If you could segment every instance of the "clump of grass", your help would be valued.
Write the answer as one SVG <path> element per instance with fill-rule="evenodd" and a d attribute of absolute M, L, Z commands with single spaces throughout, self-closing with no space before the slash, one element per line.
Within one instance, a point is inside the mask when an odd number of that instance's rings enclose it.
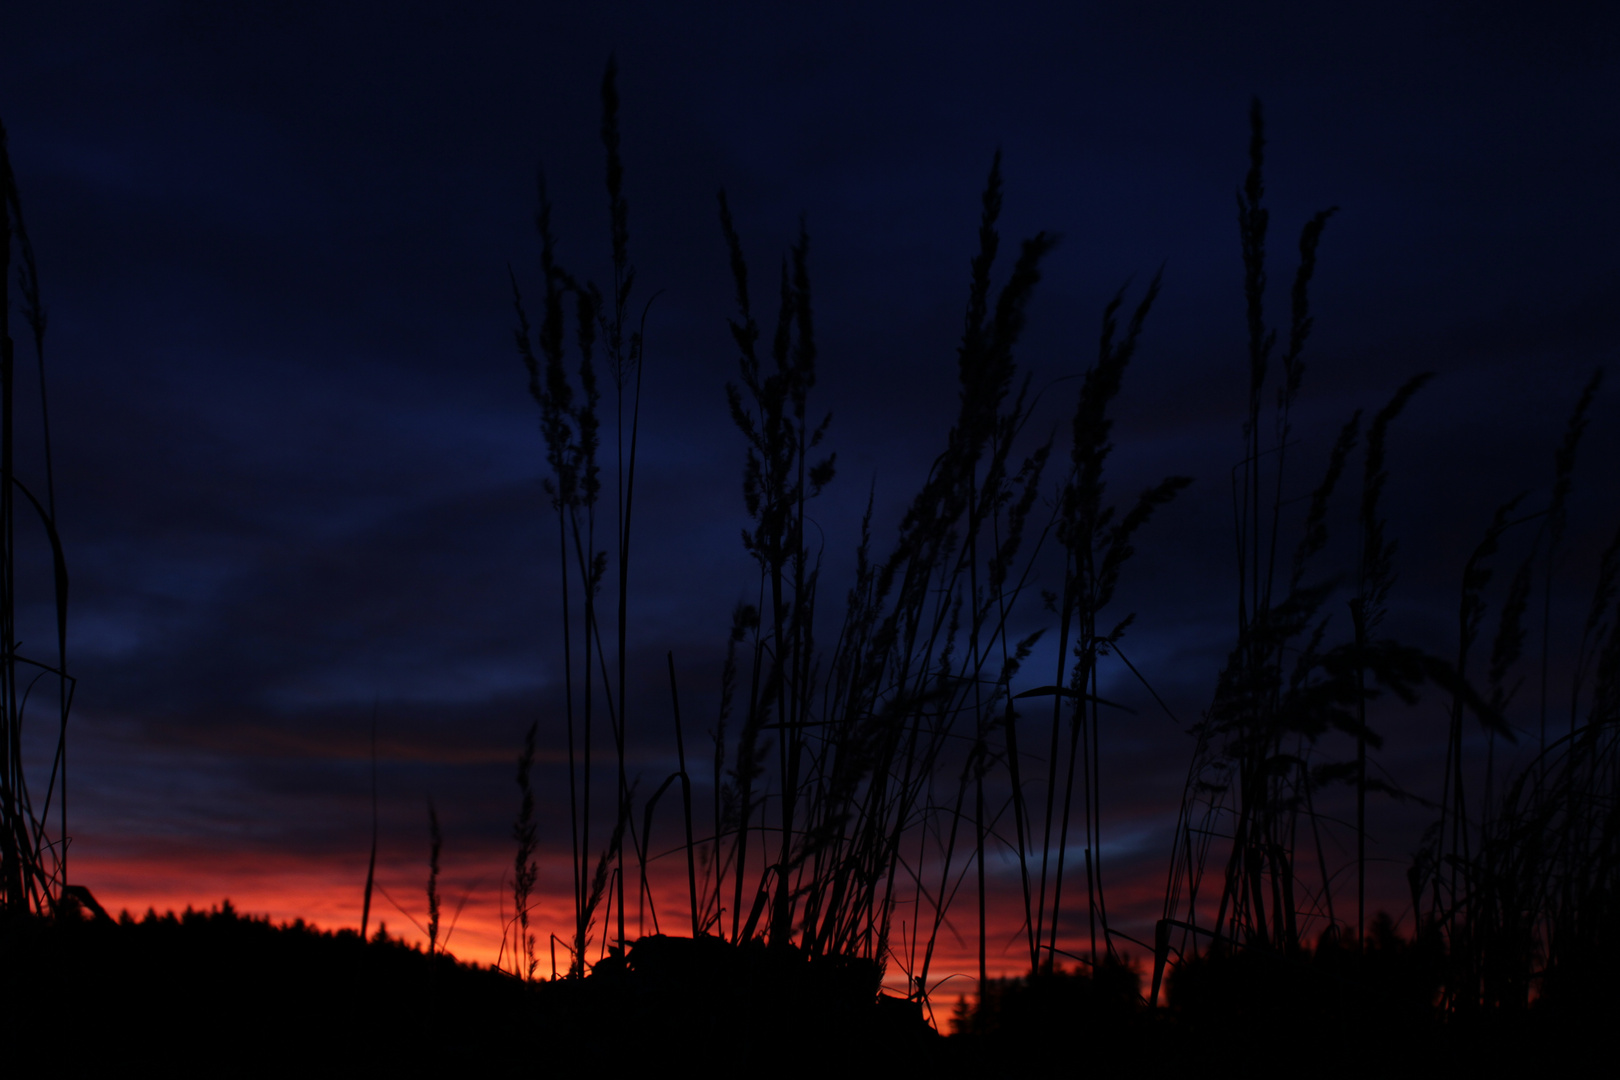
<path fill-rule="evenodd" d="M 1536 711 L 1537 752 L 1496 792 L 1493 740 L 1480 807 L 1472 815 L 1464 796 L 1460 733 L 1453 724 L 1448 815 L 1414 866 L 1414 880 L 1429 894 L 1428 923 L 1448 944 L 1444 1006 L 1456 1017 L 1526 1012 L 1534 1001 L 1545 1009 L 1584 1015 L 1614 999 L 1609 967 L 1619 954 L 1610 929 L 1620 912 L 1620 878 L 1615 874 L 1613 853 L 1620 842 L 1620 742 L 1614 735 L 1620 677 L 1620 532 L 1600 555 L 1588 609 L 1573 650 L 1567 733 L 1548 736 L 1552 580 L 1564 532 L 1577 454 L 1601 380 L 1600 371 L 1582 389 L 1554 458 L 1553 482 L 1544 509 L 1520 514 L 1523 494 L 1500 507 L 1465 576 L 1459 654 L 1465 656 L 1483 622 L 1490 574 L 1482 567 L 1511 529 L 1534 521 L 1540 525 L 1504 595 L 1488 673 L 1490 705 L 1506 715 L 1525 679 L 1512 677 L 1524 653 L 1537 568 L 1541 570 L 1541 658 Z"/>
<path fill-rule="evenodd" d="M 850 586 L 829 618 L 820 547 L 806 539 L 811 506 L 838 478 L 831 415 L 815 404 L 819 359 L 806 222 L 775 273 L 767 317 L 726 193 L 717 208 L 737 309 L 728 324 L 739 364 L 725 402 L 743 445 L 744 546 L 759 575 L 732 617 L 714 726 L 709 835 L 695 836 L 673 655 L 667 657 L 679 766 L 641 805 L 639 833 L 624 755 L 629 543 L 643 337 L 625 328 L 631 284 L 612 66 L 603 88 L 614 284 L 609 294 L 559 268 L 543 183 L 539 222 L 546 306 L 537 332 L 519 304 L 519 340 L 545 436 L 560 537 L 575 910 L 570 974 L 584 976 L 593 946 L 603 976 L 634 977 L 624 898 L 626 840 L 637 859 L 640 901 L 660 925 L 645 882 L 657 803 L 676 781 L 682 786 L 691 934 L 737 948 L 777 948 L 807 964 L 831 957 L 902 970 L 914 1005 L 926 1006 L 936 942 L 970 873 L 976 871 L 981 1016 L 997 991 L 987 975 L 986 863 L 1000 844 L 1017 860 L 1030 985 L 1098 986 L 1126 969 L 1109 919 L 1102 861 L 1103 807 L 1102 664 L 1115 662 L 1154 691 L 1123 649 L 1134 614 L 1110 613 L 1141 532 L 1191 481 L 1171 475 L 1120 505 L 1109 502 L 1112 413 L 1161 286 L 1157 275 L 1131 309 L 1123 290 L 1104 308 L 1097 357 L 1086 371 L 1068 428 L 1068 470 L 1038 513 L 1055 440 L 1030 435 L 1039 396 L 1015 360 L 1029 305 L 1058 237 L 1042 232 L 1024 241 L 999 288 L 1001 161 L 995 156 L 985 185 L 956 368 L 960 402 L 940 450 L 885 546 L 868 496 Z M 1573 1000 L 1589 983 L 1577 956 L 1608 955 L 1610 816 L 1620 757 L 1605 728 L 1620 703 L 1620 537 L 1605 554 L 1576 657 L 1570 731 L 1495 795 L 1495 742 L 1513 737 L 1506 721 L 1539 569 L 1546 668 L 1551 564 L 1560 546 L 1574 454 L 1597 383 L 1585 391 L 1560 451 L 1549 509 L 1525 514 L 1522 495 L 1503 504 L 1464 570 L 1455 663 L 1403 642 L 1389 627 L 1399 547 L 1384 507 L 1397 425 L 1431 376 L 1412 376 L 1369 417 L 1356 410 L 1338 431 L 1297 526 L 1285 521 L 1297 467 L 1293 423 L 1314 324 L 1309 295 L 1331 206 L 1302 226 L 1285 327 L 1268 323 L 1264 116 L 1257 101 L 1250 112 L 1249 168 L 1237 196 L 1248 344 L 1242 458 L 1233 469 L 1237 633 L 1196 738 L 1176 829 L 1147 1002 L 1155 1005 L 1172 964 L 1172 1012 L 1184 1011 L 1199 985 L 1238 987 L 1259 971 L 1279 995 L 1297 983 L 1323 1003 L 1395 995 L 1405 1023 L 1433 1021 L 1432 1003 Z M 1388 697 L 1411 705 L 1426 685 L 1448 695 L 1448 744 L 1435 837 L 1409 875 L 1425 926 L 1409 940 L 1367 906 L 1369 797 L 1413 797 L 1376 774 L 1375 705 Z M 1498 548 L 1522 523 L 1543 519 L 1542 533 L 1507 587 L 1482 694 L 1468 679 Z M 618 489 L 614 550 L 596 547 L 601 397 L 594 372 L 598 348 L 614 360 Z M 1042 634 L 1010 635 L 1047 570 L 1043 555 L 1063 568 L 1046 599 L 1058 649 L 1051 684 L 1014 690 Z M 618 770 L 610 828 L 592 828 L 592 733 L 597 700 L 612 724 Z M 1471 712 L 1489 740 L 1482 817 L 1465 796 L 1464 729 Z M 1083 830 L 1086 946 L 1061 939 L 1079 907 L 1068 859 L 1070 830 Z M 1355 500 L 1353 556 L 1334 572 L 1328 522 L 1341 499 Z M 609 656 L 595 595 L 617 568 L 616 654 Z M 1317 802 L 1338 785 L 1355 801 L 1354 823 L 1333 822 Z M 1049 696 L 1052 715 L 1033 741 L 1019 726 L 1025 702 Z M 1349 866 L 1330 865 L 1329 849 L 1348 838 L 1356 851 Z M 582 622 L 569 622 L 571 587 L 584 594 Z M 1088 965 L 1085 976 L 1061 976 L 1059 957 Z M 1342 894 L 1353 867 L 1354 913 Z"/>
<path fill-rule="evenodd" d="M 67 662 L 67 567 L 57 526 L 44 346 L 48 315 L 41 299 L 37 260 L 26 228 L 4 127 L 0 124 L 0 910 L 16 914 L 53 914 L 68 895 L 67 772 L 67 725 L 75 684 Z M 56 655 L 49 664 L 20 654 L 17 637 L 16 538 L 19 493 L 37 516 L 52 551 Z M 44 499 L 38 498 L 19 474 L 16 461 L 17 359 L 11 324 L 14 249 L 21 313 L 31 333 L 37 364 L 43 443 Z M 39 677 L 55 675 L 57 743 L 42 799 L 35 805 L 23 759 L 22 742 L 26 703 Z M 54 809 L 56 836 L 49 834 Z"/>
<path fill-rule="evenodd" d="M 1403 384 L 1363 431 L 1359 412 L 1343 426 L 1309 504 L 1284 592 L 1274 592 L 1290 409 L 1300 386 L 1300 351 L 1311 327 L 1307 288 L 1327 210 L 1305 226 L 1293 298 L 1293 326 L 1276 400 L 1275 445 L 1263 444 L 1260 405 L 1276 335 L 1263 320 L 1266 215 L 1262 206 L 1263 127 L 1257 105 L 1252 117 L 1251 168 L 1238 202 L 1250 330 L 1250 413 L 1244 429 L 1248 452 L 1234 481 L 1239 558 L 1239 640 L 1224 669 L 1189 772 L 1157 943 L 1153 1000 L 1172 954 L 1190 978 L 1197 960 L 1260 952 L 1290 963 L 1311 960 L 1303 938 L 1311 922 L 1324 937 L 1315 956 L 1360 957 L 1335 969 L 1363 997 L 1401 996 L 1378 982 L 1378 965 L 1402 950 L 1415 983 L 1402 999 L 1425 1023 L 1538 1008 L 1576 1016 L 1613 996 L 1606 981 L 1620 880 L 1614 880 L 1620 747 L 1612 737 L 1620 673 L 1620 535 L 1605 550 L 1573 657 L 1568 733 L 1549 730 L 1553 573 L 1560 560 L 1576 457 L 1602 377 L 1596 374 L 1581 392 L 1554 458 L 1553 484 L 1544 509 L 1526 511 L 1523 492 L 1502 503 L 1464 567 L 1454 664 L 1397 641 L 1382 631 L 1394 582 L 1396 546 L 1380 506 L 1390 475 L 1387 446 L 1393 424 L 1429 377 L 1421 374 Z M 1367 800 L 1370 793 L 1407 794 L 1369 775 L 1369 754 L 1381 744 L 1369 723 L 1369 704 L 1385 693 L 1411 704 L 1424 684 L 1440 687 L 1451 701 L 1438 816 L 1408 874 L 1419 926 L 1403 945 L 1385 917 L 1366 930 Z M 1506 716 L 1526 678 L 1514 674 L 1532 630 L 1526 623 L 1539 584 L 1541 604 L 1535 756 L 1501 785 L 1496 758 L 1497 742 L 1515 740 Z M 1358 555 L 1350 574 L 1313 580 L 1309 567 L 1326 549 L 1328 508 L 1359 443 L 1365 447 L 1358 514 Z M 1338 913 L 1324 837 L 1333 827 L 1315 805 L 1325 784 L 1352 784 L 1355 798 L 1355 922 Z M 1468 680 L 1470 661 L 1484 630 L 1493 560 L 1531 522 L 1540 525 L 1503 594 L 1482 693 Z M 1230 843 L 1213 924 L 1200 918 L 1199 887 L 1218 837 Z M 1470 712 L 1486 737 L 1483 794 L 1471 802 L 1463 758 Z M 1327 606 L 1347 580 L 1350 640 L 1329 645 Z M 1336 760 L 1326 753 L 1331 734 L 1354 740 L 1354 758 Z M 1315 852 L 1314 882 L 1307 882 L 1298 854 L 1306 841 Z M 1236 976 L 1227 974 L 1217 994 L 1236 994 Z"/>
<path fill-rule="evenodd" d="M 728 391 L 734 422 L 749 443 L 744 500 L 756 524 L 744 543 L 760 563 L 763 610 L 745 606 L 734 619 L 733 645 L 752 637 L 752 672 L 728 785 L 730 851 L 716 863 L 732 878 L 732 937 L 746 941 L 769 906 L 768 941 L 798 940 L 811 951 L 896 959 L 923 996 L 937 936 L 962 875 L 955 864 L 968 790 L 975 792 L 975 861 L 982 872 L 987 837 L 984 777 L 999 756 L 1009 770 L 1025 896 L 1030 898 L 1035 837 L 1022 799 L 1011 683 L 1036 639 L 1010 643 L 1005 632 L 1034 561 L 1020 551 L 1052 444 L 1038 443 L 1016 467 L 1015 444 L 1032 414 L 1028 378 L 1019 379 L 1013 355 L 1044 260 L 1058 240 L 1045 232 L 1027 240 L 993 304 L 991 275 L 999 248 L 1000 155 L 987 182 L 958 366 L 961 408 L 923 487 L 911 501 L 890 555 L 873 559 L 870 510 L 856 554 L 857 576 L 821 683 L 814 678 L 813 620 L 818 563 L 802 542 L 803 505 L 833 478 L 833 459 L 806 464 L 829 424 L 808 425 L 806 398 L 815 378 L 805 233 L 784 266 L 769 370 L 755 348 L 762 335 L 751 308 L 747 263 L 724 196 L 720 206 L 740 311 L 732 323 L 743 384 Z M 1156 282 L 1121 346 L 1113 341 L 1115 303 L 1106 313 L 1100 365 L 1088 379 L 1076 417 L 1075 471 L 1040 539 L 1057 528 L 1074 562 L 1064 623 L 1107 603 L 1137 528 L 1186 481 L 1177 479 L 1151 491 L 1118 524 L 1100 502 L 1107 435 L 1106 412 L 1156 289 Z M 1032 969 L 1046 944 L 1041 917 L 1057 922 L 1063 867 L 1045 864 L 1052 839 L 1066 835 L 1075 781 L 1071 768 L 1059 819 L 1051 774 L 1030 938 Z M 783 793 L 777 860 L 758 879 L 751 905 L 743 894 L 750 822 L 761 778 Z M 1089 624 L 1076 651 L 1081 686 L 1102 644 Z M 890 935 L 905 889 L 916 929 L 895 948 Z M 779 732 L 774 777 L 758 742 L 764 731 Z M 952 741 L 965 728 L 972 748 L 945 773 Z M 1087 770 L 1088 835 L 1094 835 L 1095 772 Z M 918 874 L 930 863 L 940 876 L 932 889 Z M 1004 757 L 991 739 L 998 727 L 1006 732 Z M 735 653 L 724 674 L 729 688 L 737 673 Z"/>
<path fill-rule="evenodd" d="M 1032 966 L 1038 968 L 1043 921 L 1050 917 L 1045 963 L 1050 967 L 1058 955 L 1058 922 L 1077 758 L 1081 760 L 1090 964 L 1098 963 L 1097 929 L 1102 926 L 1105 955 L 1116 958 L 1102 886 L 1100 708 L 1121 708 L 1097 696 L 1100 659 L 1118 651 L 1135 614 L 1127 614 L 1106 632 L 1098 628 L 1098 614 L 1112 602 L 1123 566 L 1133 553 L 1136 534 L 1156 512 L 1192 482 L 1190 477 L 1172 476 L 1143 492 L 1126 513 L 1105 504 L 1104 464 L 1112 450 L 1109 408 L 1117 394 L 1161 282 L 1156 274 L 1130 320 L 1123 338 L 1116 342 L 1117 314 L 1125 298 L 1122 290 L 1105 309 L 1098 361 L 1085 375 L 1072 425 L 1071 475 L 1061 491 L 1055 531 L 1065 557 L 1062 591 L 1057 604 L 1059 641 L 1057 682 L 1047 690 L 1054 695 L 1039 892 L 1033 937 Z M 1047 911 L 1047 874 L 1060 760 L 1060 728 L 1064 701 L 1070 703 L 1069 738 L 1050 905 Z M 1064 667 L 1072 662 L 1064 686 Z"/>
<path fill-rule="evenodd" d="M 1157 943 L 1153 998 L 1169 954 L 1192 955 L 1204 949 L 1263 948 L 1297 956 L 1311 925 L 1337 932 L 1343 921 L 1337 912 L 1317 796 L 1329 784 L 1349 783 L 1355 792 L 1355 940 L 1361 941 L 1366 923 L 1366 804 L 1369 793 L 1405 794 L 1368 774 L 1368 757 L 1382 742 L 1368 723 L 1368 704 L 1386 692 L 1410 704 L 1426 682 L 1454 690 L 1459 704 L 1489 713 L 1448 663 L 1380 632 L 1395 577 L 1395 545 L 1380 506 L 1389 475 L 1386 463 L 1388 431 L 1430 376 L 1418 374 L 1400 387 L 1363 430 L 1359 410 L 1340 429 L 1321 479 L 1311 493 L 1286 576 L 1280 567 L 1293 410 L 1303 382 L 1305 348 L 1314 327 L 1308 297 L 1322 234 L 1336 207 L 1315 214 L 1301 230 L 1286 349 L 1273 367 L 1278 334 L 1265 320 L 1268 213 L 1263 204 L 1264 123 L 1258 100 L 1251 110 L 1250 168 L 1237 197 L 1249 342 L 1248 413 L 1243 426 L 1245 456 L 1234 470 L 1234 520 L 1238 554 L 1237 635 L 1206 717 L 1195 729 L 1197 744 L 1186 783 Z M 1328 546 L 1328 512 L 1359 444 L 1365 447 L 1357 522 L 1359 554 L 1349 575 L 1321 575 L 1313 567 Z M 1212 923 L 1199 907 L 1201 885 L 1218 837 L 1229 838 Z M 1349 577 L 1350 639 L 1329 645 L 1331 603 Z M 1335 760 L 1327 755 L 1332 734 L 1353 739 L 1354 758 Z M 1307 870 L 1299 853 L 1306 844 L 1317 865 Z M 1275 406 L 1264 405 L 1275 373 Z"/>
<path fill-rule="evenodd" d="M 670 661 L 680 767 L 646 800 L 638 836 L 622 761 L 629 548 L 642 337 L 624 329 L 630 284 L 614 70 L 610 64 L 602 92 L 614 277 L 612 298 L 559 267 L 544 184 L 538 219 L 545 301 L 538 329 L 518 301 L 518 343 L 541 414 L 563 558 L 564 657 L 576 908 L 572 972 L 581 975 L 599 903 L 618 904 L 617 956 L 625 949 L 622 852 L 627 835 L 644 870 L 654 805 L 673 782 L 682 783 L 693 932 L 799 948 L 807 954 L 900 963 L 917 997 L 925 996 L 937 937 L 969 865 L 978 867 L 979 924 L 985 921 L 984 865 L 1004 813 L 1014 818 L 1033 969 L 1056 953 L 1065 867 L 1050 845 L 1065 843 L 1079 790 L 1091 848 L 1100 836 L 1095 705 L 1096 661 L 1119 647 L 1129 616 L 1104 632 L 1094 617 L 1111 599 L 1139 528 L 1187 482 L 1175 477 L 1146 492 L 1125 513 L 1103 506 L 1103 464 L 1111 449 L 1107 414 L 1159 286 L 1156 279 L 1117 341 L 1119 298 L 1105 311 L 1099 356 L 1076 405 L 1071 473 L 1044 524 L 1034 517 L 1052 441 L 1024 445 L 1037 396 L 1014 360 L 1027 309 L 1057 237 L 1043 232 L 1023 242 L 1004 284 L 994 286 L 1003 188 L 998 153 L 986 183 L 957 364 L 960 407 L 925 482 L 911 499 L 888 554 L 880 554 L 869 506 L 856 552 L 856 576 L 830 638 L 817 631 L 822 556 L 805 538 L 810 504 L 837 476 L 830 415 L 812 406 L 818 364 L 808 234 L 805 224 L 777 274 L 769 333 L 757 314 L 748 261 L 724 191 L 718 211 L 737 302 L 730 328 L 739 364 L 726 404 L 745 445 L 742 502 L 751 522 L 742 540 L 758 569 L 757 599 L 734 611 L 715 727 L 712 832 L 700 840 L 690 831 L 690 789 Z M 1041 546 L 1055 533 L 1067 560 L 1053 740 L 1069 725 L 1070 766 L 1061 780 L 1053 752 L 1039 830 L 1026 803 L 1012 684 L 1040 635 L 1009 641 L 1008 630 L 1035 574 Z M 614 418 L 620 451 L 619 544 L 612 554 L 594 548 L 600 422 L 594 351 L 603 340 L 615 362 L 624 409 Z M 622 750 L 612 835 L 590 874 L 593 708 L 600 693 Z M 610 564 L 619 567 L 617 667 L 608 670 L 594 599 Z M 1089 858 L 1087 895 L 1111 950 L 1098 862 Z M 577 382 L 568 373 L 564 327 L 571 297 Z M 585 595 L 582 626 L 569 622 L 573 587 Z M 972 854 L 964 857 L 961 825 L 972 820 Z"/>

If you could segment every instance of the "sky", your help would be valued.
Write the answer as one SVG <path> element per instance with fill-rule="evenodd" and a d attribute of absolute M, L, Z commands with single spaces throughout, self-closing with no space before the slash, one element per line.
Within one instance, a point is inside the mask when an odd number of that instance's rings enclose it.
<path fill-rule="evenodd" d="M 377 728 L 379 917 L 414 941 L 425 918 L 429 799 L 444 823 L 442 891 L 461 916 L 450 950 L 487 963 L 498 956 L 523 732 L 539 723 L 540 925 L 566 936 L 570 895 L 555 529 L 537 410 L 515 347 L 510 277 L 537 294 L 536 169 L 546 173 L 562 261 L 584 277 L 610 275 L 598 91 L 608 57 L 617 57 L 631 257 L 648 314 L 629 647 L 638 714 L 629 753 L 646 790 L 671 769 L 663 657 L 674 650 L 692 733 L 712 726 L 730 612 L 758 583 L 741 544 L 743 440 L 726 413 L 733 295 L 714 194 L 724 186 L 760 290 L 805 223 L 820 359 L 813 406 L 830 412 L 839 474 L 815 505 L 829 581 L 846 582 L 869 491 L 878 541 L 887 543 L 948 430 L 980 196 L 993 153 L 1002 152 L 1004 249 L 1042 229 L 1057 233 L 1017 357 L 1042 397 L 1031 428 L 1061 431 L 1115 292 L 1134 302 L 1161 267 L 1164 281 L 1118 403 L 1110 490 L 1130 494 L 1171 473 L 1193 484 L 1143 531 L 1116 603 L 1138 615 L 1127 643 L 1175 719 L 1116 671 L 1104 683 L 1139 711 L 1104 737 L 1103 856 L 1116 871 L 1120 925 L 1150 934 L 1196 723 L 1234 636 L 1231 470 L 1242 457 L 1246 340 L 1234 192 L 1245 176 L 1250 99 L 1265 103 L 1273 318 L 1282 318 L 1301 225 L 1336 205 L 1322 242 L 1288 498 L 1310 491 L 1338 426 L 1357 408 L 1376 410 L 1413 373 L 1436 373 L 1392 429 L 1387 507 L 1399 554 L 1390 632 L 1443 654 L 1454 646 L 1460 568 L 1499 503 L 1520 491 L 1544 505 L 1565 418 L 1595 368 L 1614 365 L 1620 280 L 1616 15 L 1599 4 L 1233 4 L 816 5 L 83 3 L 67 0 L 0 11 L 0 109 L 49 308 L 48 371 L 58 518 L 73 581 L 68 661 L 78 682 L 70 733 L 72 872 L 113 909 L 216 904 L 333 927 L 358 925 L 370 834 L 371 730 Z M 1550 609 L 1556 686 L 1603 548 L 1620 522 L 1620 390 L 1613 376 L 1591 409 Z M 1420 799 L 1373 808 L 1374 896 L 1399 915 L 1406 867 L 1439 794 L 1446 706 L 1435 694 L 1387 716 L 1376 767 Z M 48 638 L 47 593 L 21 598 L 24 642 Z M 23 587 L 41 586 L 41 547 L 23 540 Z M 24 419 L 22 473 L 38 473 L 37 425 Z M 942 970 L 967 973 L 973 947 L 956 942 Z M 997 942 L 1018 936 L 1010 902 L 997 909 Z M 679 880 L 660 884 L 664 912 L 685 910 Z M 1015 889 L 1004 859 L 991 876 L 1001 902 Z M 997 970 L 1016 970 L 1019 950 L 996 945 Z M 36 761 L 50 737 L 44 720 L 29 729 Z"/>

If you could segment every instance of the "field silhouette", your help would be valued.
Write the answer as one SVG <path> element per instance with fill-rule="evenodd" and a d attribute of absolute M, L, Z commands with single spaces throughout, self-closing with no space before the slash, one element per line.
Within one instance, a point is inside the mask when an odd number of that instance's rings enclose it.
<path fill-rule="evenodd" d="M 25 700 L 14 630 L 14 488 L 38 511 L 57 555 L 62 658 L 39 667 L 54 678 L 63 732 L 72 695 L 65 655 L 65 577 L 53 510 L 12 475 L 12 248 L 44 384 L 44 318 L 15 182 L 3 157 L 4 534 L 5 768 L 0 958 L 6 1038 L 33 1060 L 89 1069 L 140 1063 L 247 1073 L 288 1068 L 666 1069 L 691 1060 L 771 1075 L 901 1070 L 996 1076 L 1051 1070 L 1180 1075 L 1223 1054 L 1258 1076 L 1575 1066 L 1586 1062 L 1612 1009 L 1620 892 L 1620 533 L 1603 553 L 1575 655 L 1567 711 L 1523 672 L 1548 670 L 1552 581 L 1599 372 L 1573 402 L 1546 493 L 1506 498 L 1463 569 L 1456 654 L 1441 657 L 1397 639 L 1389 627 L 1399 552 L 1382 498 L 1393 469 L 1387 438 L 1429 377 L 1417 372 L 1372 413 L 1347 417 L 1306 500 L 1283 497 L 1311 332 L 1310 287 L 1332 207 L 1302 226 L 1284 324 L 1269 322 L 1264 113 L 1251 109 L 1250 165 L 1237 197 L 1248 328 L 1247 415 L 1232 480 L 1237 604 L 1231 651 L 1195 735 L 1155 939 L 1137 940 L 1109 916 L 1100 793 L 1108 779 L 1099 732 L 1110 709 L 1098 671 L 1116 660 L 1160 699 L 1129 657 L 1131 556 L 1191 480 L 1175 474 L 1118 503 L 1109 491 L 1112 415 L 1160 289 L 1160 277 L 1109 302 L 1065 432 L 1041 439 L 1030 422 L 1037 393 L 1016 360 L 1030 305 L 1058 238 L 1038 232 L 1001 268 L 1001 156 L 988 169 L 957 362 L 958 413 L 887 549 L 869 507 L 841 609 L 828 600 L 811 506 L 838 477 L 831 416 L 814 404 L 817 353 L 807 229 L 762 289 L 722 191 L 717 222 L 733 275 L 738 376 L 724 391 L 743 446 L 744 545 L 759 573 L 732 619 L 718 715 L 694 728 L 668 656 L 669 714 L 632 716 L 629 667 L 641 389 L 650 301 L 637 291 L 619 146 L 617 73 L 611 61 L 601 86 L 612 281 L 596 284 L 562 265 L 544 178 L 539 185 L 540 288 L 512 273 L 517 347 L 539 415 L 557 534 L 573 915 L 559 976 L 543 978 L 535 925 L 535 730 L 518 754 L 511 917 L 496 968 L 460 964 L 439 948 L 441 828 L 432 804 L 426 952 L 371 928 L 371 871 L 360 933 L 271 924 L 231 909 L 112 919 L 67 872 L 65 735 L 40 806 L 31 801 L 19 749 Z M 1449 701 L 1450 738 L 1435 823 L 1408 871 L 1415 931 L 1368 907 L 1366 803 L 1395 792 L 1376 772 L 1377 719 L 1426 690 Z M 679 822 L 689 918 L 681 934 L 629 935 L 626 912 L 648 901 L 653 824 Z M 1026 975 L 992 980 L 987 957 L 986 863 L 1003 854 L 1018 866 Z M 979 990 L 952 1017 L 933 959 L 948 916 L 976 906 Z M 1463 765 L 1467 732 L 1511 743 L 1515 708 L 1538 717 L 1539 743 L 1529 764 L 1476 775 Z M 626 750 L 631 724 L 667 727 L 678 767 L 648 793 L 634 781 Z M 1324 833 L 1355 842 L 1350 864 L 1330 867 Z M 1046 636 L 1057 640 L 1056 670 L 1028 671 Z M 1334 543 L 1339 504 L 1351 506 L 1353 536 Z M 1343 795 L 1353 823 L 1317 809 Z M 1017 637 L 1036 609 L 1047 625 Z"/>
<path fill-rule="evenodd" d="M 1433 1007 L 1445 956 L 1431 945 L 1405 941 L 1378 919 L 1367 951 L 1339 940 L 1292 959 L 1256 950 L 1202 957 L 1177 967 L 1164 1008 L 1148 1008 L 1137 973 L 1106 964 L 1096 977 L 1063 970 L 990 983 L 982 1001 L 963 1004 L 948 1036 L 929 1028 L 914 1003 L 878 995 L 876 966 L 838 958 L 810 959 L 793 947 L 650 936 L 631 944 L 625 961 L 603 962 L 583 978 L 528 982 L 411 947 L 380 930 L 366 943 L 353 931 L 321 932 L 300 922 L 278 926 L 238 914 L 228 904 L 211 911 L 112 919 L 77 912 L 50 920 L 7 918 L 0 944 L 4 1033 L 20 1065 L 60 1066 L 76 1073 L 131 1066 L 250 1075 L 303 1071 L 499 1068 L 524 1075 L 564 1068 L 613 1073 L 716 1057 L 767 1075 L 886 1075 L 900 1068 L 947 1076 L 1022 1076 L 1034 1071 L 1075 1074 L 1101 1068 L 1123 1075 L 1170 1076 L 1208 1066 L 1214 1055 L 1240 1058 L 1251 1075 L 1413 1075 L 1438 1069 L 1496 1075 L 1509 1068 L 1594 1068 L 1602 1059 L 1598 1032 L 1614 997 L 1597 996 L 1579 1008 L 1537 1007 L 1513 1016 L 1442 1018 Z"/>

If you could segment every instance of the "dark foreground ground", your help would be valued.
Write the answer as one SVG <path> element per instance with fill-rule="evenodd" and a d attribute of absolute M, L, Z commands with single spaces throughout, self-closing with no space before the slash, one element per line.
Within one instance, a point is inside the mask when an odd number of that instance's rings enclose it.
<path fill-rule="evenodd" d="M 808 961 L 794 950 L 731 947 L 715 939 L 646 938 L 584 980 L 525 985 L 502 973 L 465 966 L 398 943 L 240 917 L 229 910 L 67 923 L 17 919 L 0 925 L 0 1029 L 7 1066 L 83 1076 L 137 1068 L 175 1075 L 424 1074 L 505 1076 L 675 1074 L 760 1078 L 796 1076 L 1321 1076 L 1502 1076 L 1605 1066 L 1619 1048 L 1608 1009 L 1579 1009 L 1442 1026 L 1427 1007 L 1422 965 L 1393 952 L 1354 973 L 1321 961 L 1308 968 L 1269 962 L 1209 964 L 1185 971 L 1171 988 L 1169 1008 L 1146 1009 L 1134 976 L 1125 969 L 999 984 L 981 1005 L 956 1017 L 962 1031 L 945 1038 L 924 1024 L 916 1004 L 878 996 L 878 970 L 862 962 Z"/>

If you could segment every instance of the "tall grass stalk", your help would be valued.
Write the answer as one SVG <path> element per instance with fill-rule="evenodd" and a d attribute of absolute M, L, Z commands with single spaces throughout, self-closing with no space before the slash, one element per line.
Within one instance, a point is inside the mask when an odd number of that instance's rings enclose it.
<path fill-rule="evenodd" d="M 366 879 L 363 894 L 361 938 L 366 941 L 369 925 L 369 917 L 375 882 L 375 871 L 379 832 L 377 777 L 377 753 L 376 742 L 379 703 L 374 702 L 370 736 L 371 840 Z"/>
<path fill-rule="evenodd" d="M 537 961 L 534 954 L 534 937 L 530 930 L 529 914 L 532 894 L 537 875 L 537 866 L 534 859 L 537 837 L 537 827 L 534 816 L 535 799 L 531 779 L 538 722 L 528 728 L 518 761 L 516 781 L 520 791 L 520 809 L 513 828 L 513 837 L 517 844 L 513 870 L 514 936 L 512 952 L 514 969 L 526 980 L 533 978 Z"/>
<path fill-rule="evenodd" d="M 434 801 L 429 797 L 428 804 L 429 832 L 430 844 L 429 873 L 426 889 L 428 912 L 427 934 L 430 956 L 437 951 L 439 938 L 441 899 L 438 889 L 438 881 L 442 848 L 442 833 Z"/>

